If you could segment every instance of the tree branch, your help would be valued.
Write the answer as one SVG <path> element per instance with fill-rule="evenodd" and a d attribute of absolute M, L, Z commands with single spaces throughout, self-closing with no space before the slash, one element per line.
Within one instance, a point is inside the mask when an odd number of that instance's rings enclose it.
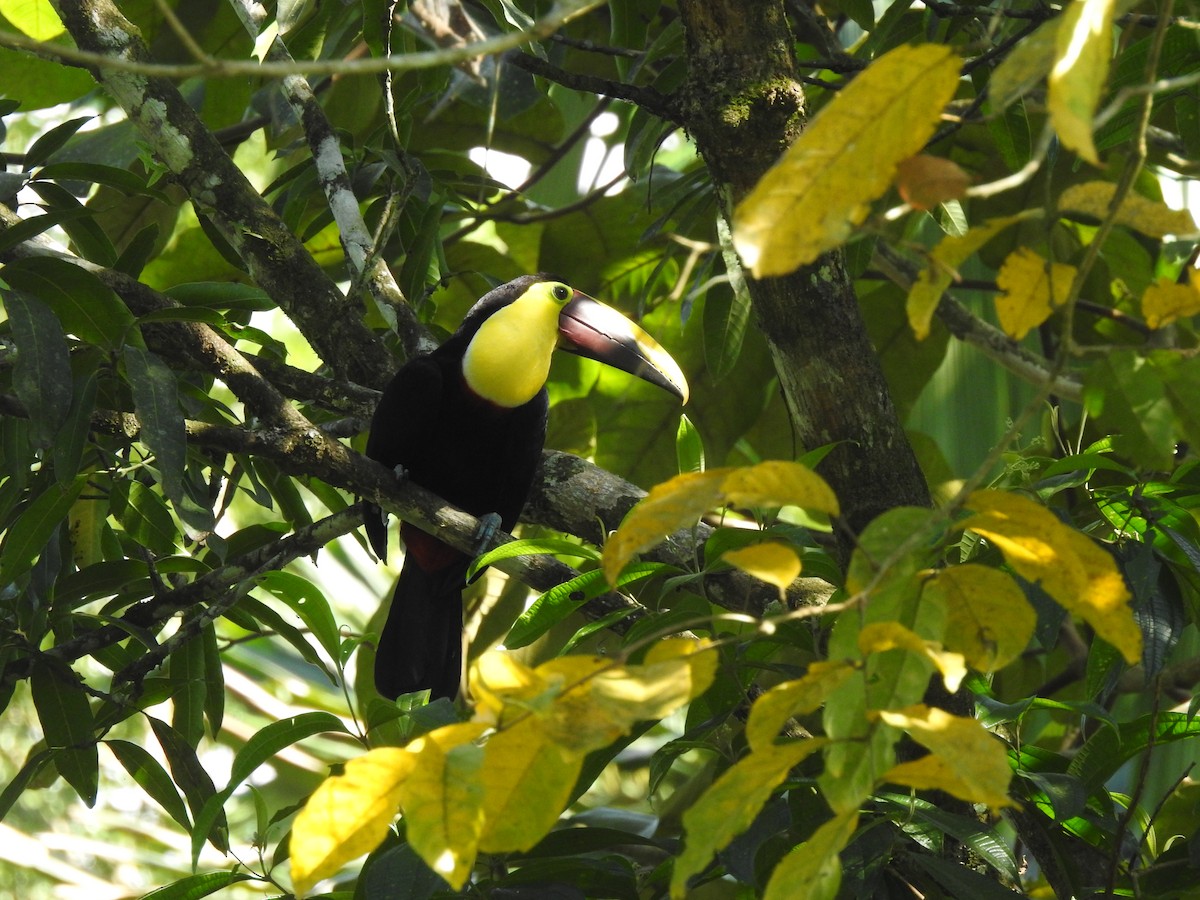
<path fill-rule="evenodd" d="M 334 284 L 249 182 L 173 84 L 161 77 L 151 77 L 97 64 L 95 76 L 125 111 L 154 153 L 245 262 L 254 280 L 286 311 L 328 365 L 358 383 L 382 386 L 394 371 L 394 364 L 380 342 L 362 323 L 360 315 L 347 315 L 348 305 Z M 58 14 L 79 47 L 108 59 L 144 61 L 147 52 L 136 30 L 110 0 L 56 0 Z"/>

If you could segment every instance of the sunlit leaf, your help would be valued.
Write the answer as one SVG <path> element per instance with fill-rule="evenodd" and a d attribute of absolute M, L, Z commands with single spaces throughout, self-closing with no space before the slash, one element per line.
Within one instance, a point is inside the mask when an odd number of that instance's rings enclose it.
<path fill-rule="evenodd" d="M 1112 19 L 1117 0 L 1074 0 L 1065 8 L 1056 36 L 1055 61 L 1049 75 L 1048 107 L 1053 124 L 1063 144 L 1087 161 L 1097 165 L 1100 161 L 1093 140 L 1093 120 L 1107 77 L 1112 51 Z"/>
<path fill-rule="evenodd" d="M 783 592 L 799 576 L 801 569 L 801 561 L 792 548 L 781 542 L 769 541 L 729 551 L 722 555 L 722 559 L 749 575 L 773 585 Z"/>
<path fill-rule="evenodd" d="M 65 29 L 49 0 L 0 0 L 0 14 L 13 26 L 34 40 L 43 41 L 49 40 L 62 33 Z"/>
<path fill-rule="evenodd" d="M 334 874 L 346 863 L 375 848 L 383 839 L 399 808 L 400 789 L 415 767 L 416 755 L 404 749 L 385 747 L 375 749 L 346 763 L 343 774 L 332 776 L 321 784 L 296 816 L 290 841 L 291 872 L 295 893 L 299 896 L 306 894 L 321 880 Z"/>
<path fill-rule="evenodd" d="M 1131 665 L 1141 658 L 1142 637 L 1129 605 L 1131 597 L 1113 558 L 1083 534 L 1063 524 L 1047 509 L 1014 493 L 988 490 L 972 493 L 966 506 L 976 513 L 960 524 L 964 528 L 977 532 L 996 544 L 1005 556 L 1006 562 L 1026 580 L 1039 583 L 1063 607 L 1087 621 L 1098 634 L 1119 650 Z"/>
<path fill-rule="evenodd" d="M 865 624 L 859 634 L 859 647 L 864 654 L 885 652 L 889 650 L 900 649 L 929 659 L 941 672 L 947 691 L 951 693 L 956 692 L 966 674 L 965 662 L 962 654 L 942 649 L 934 643 L 924 640 L 914 632 L 896 622 L 877 622 Z"/>
<path fill-rule="evenodd" d="M 1019 220 L 1022 216 L 1010 216 L 988 221 L 960 236 L 951 235 L 943 239 L 930 253 L 930 264 L 920 272 L 910 291 L 906 304 L 908 318 L 914 333 L 920 341 L 929 335 L 932 317 L 943 294 L 957 278 L 957 270 L 975 253 L 1000 231 Z"/>
<path fill-rule="evenodd" d="M 945 646 L 962 653 L 968 664 L 979 671 L 990 672 L 1002 668 L 1023 652 L 1032 636 L 1036 623 L 1036 614 L 1021 590 L 1011 577 L 1000 570 L 976 564 L 965 564 L 938 570 L 926 584 L 924 590 L 942 597 L 946 613 Z"/>
<path fill-rule="evenodd" d="M 993 810 L 1016 804 L 1008 798 L 1007 790 L 1012 774 L 1005 745 L 974 719 L 955 716 L 938 708 L 917 704 L 901 710 L 879 712 L 880 718 L 897 728 L 903 729 L 931 751 L 929 755 L 913 761 L 898 764 L 886 773 L 884 780 L 920 789 L 942 790 L 968 802 L 983 803 Z"/>
<path fill-rule="evenodd" d="M 1114 222 L 1133 229 L 1147 236 L 1160 239 L 1168 235 L 1186 235 L 1196 232 L 1196 222 L 1189 210 L 1174 210 L 1162 203 L 1151 200 L 1135 192 L 1129 192 L 1124 198 L 1114 217 Z M 1117 184 L 1105 181 L 1093 181 L 1067 187 L 1058 199 L 1059 211 L 1081 213 L 1097 220 L 1107 219 L 1111 212 L 1110 206 L 1116 194 Z"/>
<path fill-rule="evenodd" d="M 773 744 L 787 720 L 793 716 L 809 714 L 821 706 L 832 691 L 844 682 L 857 668 L 851 663 L 838 660 L 812 662 L 803 677 L 774 686 L 756 699 L 750 711 L 745 728 L 746 741 L 753 750 L 760 750 Z"/>
<path fill-rule="evenodd" d="M 618 574 L 633 555 L 655 545 L 677 530 L 693 526 L 704 513 L 717 506 L 768 507 L 796 506 L 836 515 L 839 510 L 836 497 L 826 482 L 806 466 L 799 463 L 772 460 L 746 467 L 712 469 L 680 475 L 658 485 L 630 512 L 604 548 L 603 569 L 610 585 L 614 584 Z"/>
<path fill-rule="evenodd" d="M 1166 277 L 1161 278 L 1146 289 L 1141 300 L 1143 314 L 1149 327 L 1155 329 L 1162 327 L 1182 318 L 1200 314 L 1200 279 L 1192 269 L 1186 284 L 1180 284 Z"/>
<path fill-rule="evenodd" d="M 1035 251 L 1023 246 L 1008 256 L 997 275 L 997 284 L 1001 291 L 994 303 L 1001 328 L 1014 339 L 1020 340 L 1032 329 L 1040 325 L 1067 299 L 1076 271 L 1075 267 L 1059 263 L 1049 263 Z"/>
<path fill-rule="evenodd" d="M 407 748 L 416 760 L 406 779 L 398 788 L 405 819 L 408 842 L 425 863 L 457 890 L 464 884 L 474 864 L 484 823 L 483 812 L 484 786 L 480 778 L 484 751 L 474 743 L 486 728 L 480 723 L 467 722 L 444 726 L 410 743 Z"/>
<path fill-rule="evenodd" d="M 566 807 L 582 767 L 583 754 L 575 753 L 552 741 L 540 730 L 536 717 L 529 717 L 514 727 L 490 736 L 484 750 L 484 764 L 481 774 L 484 793 L 483 805 L 485 822 L 479 841 L 480 850 L 486 852 L 508 852 L 529 850 L 551 830 Z"/>
<path fill-rule="evenodd" d="M 686 896 L 689 879 L 704 869 L 713 855 L 751 824 L 776 787 L 786 778 L 792 767 L 825 745 L 825 740 L 813 739 L 779 746 L 771 745 L 755 750 L 725 771 L 683 815 L 683 823 L 686 835 L 684 850 L 675 861 L 671 879 L 670 892 L 672 899 Z"/>
<path fill-rule="evenodd" d="M 775 868 L 763 894 L 764 900 L 782 900 L 802 896 L 808 900 L 831 900 L 836 897 L 841 883 L 842 869 L 839 855 L 853 836 L 858 820 L 858 811 L 842 812 L 822 825 L 810 838 L 787 854 Z"/>
<path fill-rule="evenodd" d="M 942 110 L 955 93 L 959 80 L 959 59 L 948 45 L 902 45 L 878 58 L 818 113 L 807 129 L 734 211 L 734 246 L 756 278 L 782 275 L 818 258 L 820 254 L 842 244 L 867 215 L 870 204 L 891 186 L 899 162 L 919 152 L 937 127 Z"/>

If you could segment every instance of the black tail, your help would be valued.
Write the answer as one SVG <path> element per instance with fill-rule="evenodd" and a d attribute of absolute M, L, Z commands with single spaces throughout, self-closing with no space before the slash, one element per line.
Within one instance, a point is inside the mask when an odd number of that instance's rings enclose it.
<path fill-rule="evenodd" d="M 458 693 L 461 679 L 463 610 L 462 593 L 468 560 L 453 563 L 434 572 L 425 572 L 414 559 L 406 557 L 399 577 L 385 625 L 379 640 L 375 662 L 375 684 L 380 694 L 392 700 L 402 694 L 428 689 L 431 701 L 444 697 L 453 700 Z"/>

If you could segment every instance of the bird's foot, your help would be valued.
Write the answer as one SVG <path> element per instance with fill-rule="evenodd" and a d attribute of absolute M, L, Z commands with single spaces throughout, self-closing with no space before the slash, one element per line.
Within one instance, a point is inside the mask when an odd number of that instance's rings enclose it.
<path fill-rule="evenodd" d="M 502 524 L 501 516 L 497 513 L 491 512 L 478 517 L 478 524 L 474 534 L 476 556 L 481 555 L 489 549 L 495 536 L 500 529 Z"/>
<path fill-rule="evenodd" d="M 409 476 L 408 470 L 402 464 L 397 464 L 392 470 L 398 481 L 403 482 L 408 480 Z"/>

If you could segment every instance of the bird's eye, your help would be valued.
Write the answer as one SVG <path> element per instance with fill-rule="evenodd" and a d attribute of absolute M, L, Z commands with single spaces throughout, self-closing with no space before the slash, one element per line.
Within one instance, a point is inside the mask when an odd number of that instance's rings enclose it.
<path fill-rule="evenodd" d="M 552 290 L 553 297 L 560 302 L 564 302 L 570 297 L 570 290 L 564 285 L 559 284 L 554 286 Z"/>

